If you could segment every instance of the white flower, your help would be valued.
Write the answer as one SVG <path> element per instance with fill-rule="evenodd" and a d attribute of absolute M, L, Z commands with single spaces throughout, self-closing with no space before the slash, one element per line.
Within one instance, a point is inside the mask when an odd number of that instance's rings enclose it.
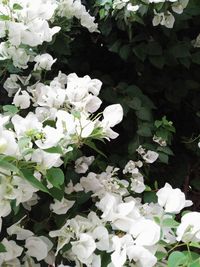
<path fill-rule="evenodd" d="M 30 105 L 30 94 L 29 96 L 28 92 L 19 90 L 15 95 L 13 100 L 13 104 L 17 107 L 20 107 L 22 109 L 27 109 Z M 20 93 L 21 91 L 21 95 Z"/>
<path fill-rule="evenodd" d="M 0 153 L 11 156 L 15 156 L 15 158 L 18 154 L 18 147 L 15 136 L 14 132 L 13 132 L 10 130 L 1 130 L 0 128 Z"/>
<path fill-rule="evenodd" d="M 27 201 L 23 202 L 22 204 L 25 209 L 29 211 L 31 211 L 31 207 L 37 204 L 38 202 L 39 197 L 38 196 L 36 193 L 33 193 L 32 197 Z"/>
<path fill-rule="evenodd" d="M 75 119 L 73 115 L 65 111 L 61 110 L 59 110 L 56 114 L 57 119 L 56 126 L 57 129 L 64 134 L 68 136 L 72 134 L 75 134 L 76 131 L 75 126 Z"/>
<path fill-rule="evenodd" d="M 113 127 L 121 122 L 123 117 L 123 110 L 121 105 L 119 104 L 114 104 L 105 108 L 105 110 L 103 112 L 103 119 L 102 124 L 108 127 Z"/>
<path fill-rule="evenodd" d="M 158 202 L 160 206 L 164 207 L 166 213 L 167 212 L 176 214 L 178 213 L 184 208 L 192 205 L 192 201 L 188 200 L 185 199 L 185 196 L 183 192 L 182 193 L 180 189 L 177 189 L 179 188 L 173 189 L 167 182 L 164 187 L 159 190 L 156 195 L 158 196 Z"/>
<path fill-rule="evenodd" d="M 109 235 L 108 231 L 105 227 L 100 225 L 101 226 L 96 227 L 92 233 L 92 236 L 95 241 L 97 249 L 102 250 L 100 251 L 105 251 L 109 249 Z"/>
<path fill-rule="evenodd" d="M 99 201 L 101 202 L 96 203 L 96 205 L 103 213 L 101 217 L 105 220 L 107 221 L 112 220 L 114 215 L 114 211 L 116 210 L 116 206 L 120 203 L 120 199 L 122 199 L 118 196 L 115 196 L 109 193 L 105 193 L 107 194 Z"/>
<path fill-rule="evenodd" d="M 92 254 L 95 250 L 96 249 L 96 245 L 94 239 L 89 235 L 85 233 L 81 233 L 80 235 L 80 239 L 77 241 L 71 242 L 72 246 L 72 251 L 82 263 L 87 263 L 88 259 Z"/>
<path fill-rule="evenodd" d="M 139 264 L 136 266 L 145 267 L 151 267 L 155 266 L 156 262 L 157 262 L 157 258 L 147 249 L 141 246 L 135 245 L 136 246 L 131 246 L 127 248 L 127 255 L 130 261 L 134 260 L 134 261 Z"/>
<path fill-rule="evenodd" d="M 94 156 L 87 157 L 83 156 L 79 158 L 75 161 L 75 172 L 78 173 L 85 173 L 88 169 L 90 165 L 91 165 L 94 160 Z"/>
<path fill-rule="evenodd" d="M 15 241 L 13 241 L 9 240 L 9 241 L 5 238 L 1 241 L 4 246 L 5 246 L 6 252 L 1 253 L 0 256 L 0 262 L 2 257 L 4 261 L 9 261 L 14 259 L 18 257 L 22 254 L 23 248 L 17 245 Z"/>
<path fill-rule="evenodd" d="M 193 242 L 200 242 L 200 213 L 198 212 L 190 212 L 182 216 L 180 225 L 178 227 L 176 232 L 177 236 L 177 241 L 182 241 L 187 243 L 192 241 Z"/>
<path fill-rule="evenodd" d="M 182 13 L 184 8 L 186 8 L 186 7 L 188 4 L 189 0 L 178 0 L 180 1 L 176 2 L 172 5 L 172 9 L 175 13 L 180 14 Z"/>
<path fill-rule="evenodd" d="M 6 91 L 8 92 L 8 96 L 10 97 L 20 89 L 20 85 L 16 82 L 18 81 L 18 76 L 14 74 L 11 74 L 9 78 L 5 79 L 7 80 L 5 81 L 3 86 Z"/>
<path fill-rule="evenodd" d="M 24 229 L 21 227 L 20 227 L 19 223 L 21 222 L 16 222 L 18 223 L 11 225 L 8 229 L 7 227 L 7 232 L 10 236 L 13 235 L 17 235 L 17 240 L 24 240 L 32 236 L 33 236 L 33 232 L 29 231 L 31 230 Z"/>
<path fill-rule="evenodd" d="M 131 179 L 131 190 L 137 193 L 142 193 L 145 189 L 144 180 L 143 176 L 139 173 L 138 174 L 134 174 Z"/>
<path fill-rule="evenodd" d="M 153 137 L 153 141 L 157 143 L 161 146 L 166 146 L 167 144 L 165 140 L 161 137 L 159 137 L 155 135 Z"/>
<path fill-rule="evenodd" d="M 35 192 L 39 190 L 37 189 L 30 184 L 29 182 L 25 180 L 20 177 L 16 176 L 13 177 L 12 185 L 14 186 L 14 190 L 16 201 L 16 205 L 20 205 L 19 204 L 27 201 L 31 199 L 32 197 L 34 192 Z"/>
<path fill-rule="evenodd" d="M 13 61 L 13 64 L 15 67 L 24 69 L 28 68 L 28 65 L 27 64 L 30 59 L 30 56 L 29 56 L 24 48 L 18 48 L 14 46 L 10 47 L 9 46 L 8 52 L 11 57 Z"/>
<path fill-rule="evenodd" d="M 112 239 L 113 247 L 114 252 L 111 255 L 111 259 L 114 267 L 122 267 L 126 261 L 127 257 L 127 248 L 134 245 L 134 243 L 132 237 L 129 235 L 127 234 L 120 238 L 119 237 L 115 235 Z"/>
<path fill-rule="evenodd" d="M 41 131 L 42 127 L 42 123 L 40 122 L 39 121 L 35 114 L 31 112 L 30 111 L 26 117 L 22 117 L 19 115 L 14 115 L 12 119 L 11 120 L 13 124 L 15 131 L 18 137 L 18 138 L 23 136 L 26 135 L 31 136 L 31 135 Z"/>
<path fill-rule="evenodd" d="M 33 152 L 32 157 L 32 161 L 38 163 L 38 165 L 43 171 L 51 168 L 52 167 L 59 167 L 63 162 L 60 158 L 60 154 L 56 153 L 49 153 L 44 151 L 40 149 L 37 149 Z"/>
<path fill-rule="evenodd" d="M 56 59 L 53 59 L 53 58 L 50 54 L 46 53 L 45 54 L 39 55 L 37 55 L 34 59 L 34 60 L 36 63 L 34 67 L 35 72 L 37 70 L 51 70 L 52 65 L 55 63 Z"/>
<path fill-rule="evenodd" d="M 171 12 L 167 11 L 166 13 L 160 12 L 162 13 L 157 13 L 154 9 L 154 14 L 155 14 L 152 22 L 154 27 L 155 26 L 156 26 L 160 24 L 163 25 L 168 28 L 173 28 L 173 27 L 175 20 L 175 19 Z"/>
<path fill-rule="evenodd" d="M 159 3 L 167 1 L 165 0 L 148 0 L 150 4 L 151 3 Z"/>
<path fill-rule="evenodd" d="M 150 164 L 156 161 L 159 156 L 159 154 L 158 153 L 154 151 L 148 150 L 146 154 L 144 155 L 142 155 L 142 157 L 145 161 L 146 163 L 150 163 Z"/>
<path fill-rule="evenodd" d="M 153 221 L 148 219 L 142 218 L 138 220 L 132 225 L 130 232 L 130 234 L 134 236 L 136 245 L 147 246 L 151 246 L 156 244 L 160 239 L 160 227 Z M 149 230 L 150 229 L 152 230 Z"/>
<path fill-rule="evenodd" d="M 130 3 L 128 3 L 127 8 L 127 10 L 131 12 L 135 12 L 139 9 L 139 5 L 133 5 Z"/>
<path fill-rule="evenodd" d="M 10 214 L 11 210 L 10 201 L 6 200 L 0 200 L 0 217 L 5 217 Z"/>
<path fill-rule="evenodd" d="M 132 200 L 131 201 L 123 203 L 123 202 L 118 204 L 115 208 L 114 212 L 110 215 L 111 217 L 112 215 L 111 220 L 113 223 L 113 228 L 118 229 L 122 231 L 130 233 L 133 225 L 141 216 L 138 209 L 135 204 L 135 202 L 136 201 Z"/>
<path fill-rule="evenodd" d="M 48 247 L 47 245 L 41 238 L 37 237 L 29 237 L 28 239 L 27 237 L 25 244 L 25 248 L 27 248 L 27 252 L 26 252 L 28 256 L 34 257 L 39 261 L 46 258 L 48 253 Z"/>
<path fill-rule="evenodd" d="M 53 212 L 59 215 L 62 214 L 66 214 L 69 209 L 74 205 L 75 201 L 71 201 L 67 199 L 64 198 L 60 201 L 56 200 L 55 198 L 54 203 L 55 204 L 51 204 L 50 207 L 50 208 L 52 211 Z"/>
<path fill-rule="evenodd" d="M 23 32 L 28 28 L 22 23 L 17 22 L 9 21 L 8 24 L 8 33 L 9 31 L 8 35 L 10 43 L 14 46 L 17 47 L 21 44 L 21 39 Z"/>
<path fill-rule="evenodd" d="M 129 0 L 114 0 L 113 4 L 113 8 L 116 9 L 122 9 L 125 5 L 126 7 L 127 2 L 129 2 Z"/>
<path fill-rule="evenodd" d="M 57 146 L 58 143 L 63 136 L 63 135 L 59 130 L 47 125 L 42 129 L 41 134 L 45 136 L 41 138 L 43 139 L 36 140 L 35 143 L 39 148 L 44 149 L 50 148 L 56 146 Z"/>
<path fill-rule="evenodd" d="M 142 161 L 139 161 L 135 162 L 131 160 L 129 160 L 127 164 L 125 166 L 123 170 L 123 173 L 126 174 L 126 173 L 137 174 L 139 173 L 139 169 L 137 168 L 141 168 L 143 165 Z"/>

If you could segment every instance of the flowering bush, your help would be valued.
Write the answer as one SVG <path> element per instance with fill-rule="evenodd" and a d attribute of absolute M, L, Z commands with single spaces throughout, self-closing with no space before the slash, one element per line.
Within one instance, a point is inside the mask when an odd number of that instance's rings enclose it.
<path fill-rule="evenodd" d="M 124 45 L 120 48 L 122 40 L 115 41 L 117 29 L 108 39 L 108 46 L 111 52 L 119 53 L 124 62 L 128 60 L 133 40 L 132 24 L 136 23 L 145 24 L 145 19 L 150 15 L 153 27 L 160 25 L 171 29 L 176 22 L 173 14 L 181 15 L 189 4 L 187 0 L 170 1 L 134 1 L 124 0 L 88 1 L 87 6 L 79 0 L 1 0 L 0 5 L 0 52 L 2 84 L 9 97 L 1 106 L 0 123 L 0 263 L 2 267 L 33 266 L 122 267 L 185 266 L 196 267 L 200 264 L 198 250 L 200 246 L 200 212 L 191 210 L 192 203 L 183 192 L 166 181 L 159 189 L 157 180 L 153 181 L 149 180 L 153 166 L 163 166 L 173 154 L 171 147 L 175 131 L 174 123 L 163 116 L 161 120 L 153 120 L 153 111 L 156 107 L 149 97 L 136 86 L 120 83 L 118 93 L 115 88 L 107 94 L 109 86 L 112 82 L 109 76 L 102 75 L 106 87 L 102 91 L 101 70 L 91 75 L 82 74 L 78 65 L 84 55 L 80 47 L 86 45 L 90 35 L 94 43 L 102 36 L 108 36 L 109 28 L 114 20 L 121 31 L 128 31 L 129 44 Z M 137 119 L 136 135 L 130 142 L 125 156 L 120 157 L 120 153 L 124 151 L 124 144 L 115 146 L 120 151 L 117 157 L 115 148 L 111 148 L 111 156 L 107 157 L 104 142 L 109 147 L 108 142 L 118 137 L 123 116 L 129 117 L 130 109 L 134 109 Z M 160 67 L 151 57 L 160 55 L 160 45 L 151 39 L 151 50 L 147 44 L 150 62 L 155 66 Z M 141 60 L 145 59 L 143 54 L 136 47 L 132 50 Z M 190 43 L 194 49 L 198 48 L 199 36 Z M 104 50 L 105 43 L 101 40 L 101 46 Z M 85 38 L 85 43 L 78 43 Z M 87 63 L 83 69 L 87 71 Z M 125 126 L 129 129 L 130 122 Z M 95 14 L 99 25 L 95 21 Z"/>

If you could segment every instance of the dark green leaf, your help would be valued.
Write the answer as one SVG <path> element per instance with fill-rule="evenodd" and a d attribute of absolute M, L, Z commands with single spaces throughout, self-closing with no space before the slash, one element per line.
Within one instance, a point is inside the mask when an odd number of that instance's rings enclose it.
<path fill-rule="evenodd" d="M 35 178 L 32 171 L 28 169 L 25 169 L 21 170 L 22 177 L 24 177 L 24 179 L 25 179 L 36 188 L 44 192 L 49 194 L 49 190 L 38 180 Z"/>
<path fill-rule="evenodd" d="M 6 252 L 6 250 L 5 246 L 1 243 L 0 244 L 0 253 Z"/>
<path fill-rule="evenodd" d="M 13 5 L 13 9 L 16 10 L 22 10 L 24 8 L 22 6 L 17 3 L 14 3 Z"/>
<path fill-rule="evenodd" d="M 46 176 L 48 181 L 55 187 L 60 189 L 60 187 L 64 182 L 65 179 L 63 171 L 59 168 L 52 168 L 48 170 L 47 169 Z"/>

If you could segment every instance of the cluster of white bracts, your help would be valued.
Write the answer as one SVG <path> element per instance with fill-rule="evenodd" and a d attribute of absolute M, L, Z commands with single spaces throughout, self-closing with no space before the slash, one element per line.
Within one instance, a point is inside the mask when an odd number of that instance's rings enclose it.
<path fill-rule="evenodd" d="M 94 21 L 94 17 L 90 16 L 83 5 L 82 5 L 80 0 L 33 0 L 7 0 L 5 1 L 0 1 L 0 11 L 1 15 L 0 22 L 0 37 L 4 40 L 0 45 L 0 60 L 11 60 L 14 66 L 21 69 L 26 69 L 28 66 L 28 62 L 36 62 L 33 70 L 39 70 L 44 69 L 49 70 L 51 66 L 55 61 L 50 54 L 37 55 L 33 49 L 42 44 L 45 42 L 51 42 L 53 36 L 62 29 L 59 25 L 52 27 L 51 25 L 57 17 L 65 17 L 69 19 L 75 17 L 80 20 L 81 25 L 87 28 L 90 32 L 97 31 L 97 25 Z"/>

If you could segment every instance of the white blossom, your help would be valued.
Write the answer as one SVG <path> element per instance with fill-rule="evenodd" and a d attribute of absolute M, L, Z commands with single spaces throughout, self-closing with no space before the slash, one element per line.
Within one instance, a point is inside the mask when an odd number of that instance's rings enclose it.
<path fill-rule="evenodd" d="M 36 63 L 34 67 L 35 72 L 37 70 L 51 70 L 52 65 L 55 63 L 56 59 L 52 59 L 54 58 L 49 54 L 45 53 L 47 54 L 37 55 L 34 59 L 34 60 Z"/>
<path fill-rule="evenodd" d="M 158 202 L 160 206 L 164 207 L 166 213 L 167 212 L 176 214 L 178 213 L 184 208 L 192 205 L 192 201 L 188 200 L 185 199 L 185 196 L 183 192 L 182 193 L 180 189 L 177 189 L 179 188 L 173 189 L 167 182 L 164 187 L 159 190 L 156 194 L 158 197 Z"/>
<path fill-rule="evenodd" d="M 200 213 L 198 212 L 188 212 L 182 216 L 180 225 L 178 227 L 176 232 L 177 236 L 177 241 L 182 241 L 187 243 L 192 241 L 193 242 L 200 242 Z"/>

